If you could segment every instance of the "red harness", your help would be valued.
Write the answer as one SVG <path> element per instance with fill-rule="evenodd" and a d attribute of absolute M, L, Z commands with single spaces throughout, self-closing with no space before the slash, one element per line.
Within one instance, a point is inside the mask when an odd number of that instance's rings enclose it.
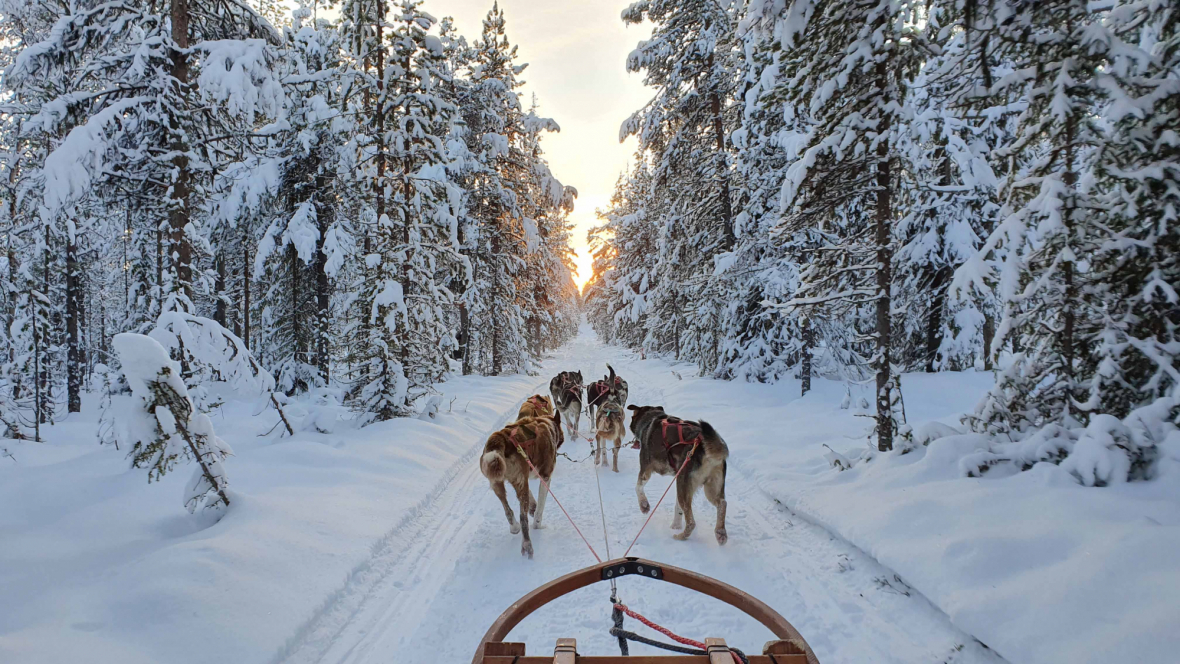
<path fill-rule="evenodd" d="M 566 392 L 571 394 L 580 401 L 582 395 L 581 390 L 581 386 L 576 384 L 567 387 Z"/>
<path fill-rule="evenodd" d="M 534 395 L 527 399 L 526 403 L 532 404 L 537 410 L 547 413 L 551 412 L 551 410 L 544 398 L 538 395 Z"/>
<path fill-rule="evenodd" d="M 587 396 L 589 396 L 590 388 L 596 388 L 600 390 L 596 396 L 590 399 L 588 405 L 596 405 L 605 398 L 605 396 L 609 394 L 611 388 L 603 381 L 599 381 L 592 384 L 587 390 Z"/>
<path fill-rule="evenodd" d="M 668 458 L 669 466 L 676 467 L 672 454 L 672 449 L 678 446 L 693 444 L 702 441 L 702 435 L 698 424 L 692 422 L 688 422 L 674 418 L 666 418 L 661 422 L 662 430 L 662 434 L 661 441 L 664 446 Z M 675 429 L 677 441 L 669 443 L 668 438 L 668 433 L 669 429 Z M 686 438 L 684 431 L 685 426 L 689 427 L 691 433 L 695 429 L 695 435 L 690 438 Z"/>
<path fill-rule="evenodd" d="M 517 447 L 522 449 L 526 446 L 531 446 L 539 437 L 538 432 L 534 431 L 533 433 L 533 437 L 522 441 L 517 439 L 517 434 L 521 429 L 523 427 L 518 426 L 510 429 L 508 436 L 511 442 Z"/>

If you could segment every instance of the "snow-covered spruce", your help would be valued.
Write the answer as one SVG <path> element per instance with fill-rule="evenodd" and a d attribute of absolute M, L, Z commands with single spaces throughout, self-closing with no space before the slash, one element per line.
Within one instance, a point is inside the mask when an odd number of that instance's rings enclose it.
<path fill-rule="evenodd" d="M 223 461 L 233 451 L 222 439 L 218 438 L 207 415 L 197 410 L 180 375 L 180 365 L 170 359 L 166 350 L 154 338 L 133 333 L 120 333 L 111 342 L 120 359 L 121 373 L 129 394 L 112 396 L 111 407 L 114 411 L 112 435 L 119 444 L 126 446 L 133 466 L 147 469 L 149 481 L 157 480 L 170 472 L 180 460 L 195 462 L 197 466 L 185 488 L 183 503 L 191 513 L 201 506 L 212 508 L 228 506 L 227 481 Z"/>

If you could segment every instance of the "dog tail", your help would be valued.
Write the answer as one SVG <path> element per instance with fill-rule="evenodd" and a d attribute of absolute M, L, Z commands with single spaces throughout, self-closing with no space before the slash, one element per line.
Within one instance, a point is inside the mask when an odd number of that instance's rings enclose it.
<path fill-rule="evenodd" d="M 728 449 L 727 445 L 714 428 L 708 423 L 700 420 L 699 424 L 705 448 L 706 455 L 724 461 L 728 456 Z"/>
<path fill-rule="evenodd" d="M 486 478 L 493 482 L 503 481 L 506 469 L 506 462 L 504 457 L 500 451 L 493 450 L 484 453 L 480 462 L 481 471 Z"/>

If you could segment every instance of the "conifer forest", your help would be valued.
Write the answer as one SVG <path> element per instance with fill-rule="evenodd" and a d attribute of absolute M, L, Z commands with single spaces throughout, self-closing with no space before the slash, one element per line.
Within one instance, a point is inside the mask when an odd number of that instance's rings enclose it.
<path fill-rule="evenodd" d="M 1169 664 L 1180 661 L 1180 50 L 1180 0 L 0 0 L 0 664 L 321 664 L 732 661 L 753 664 Z"/>

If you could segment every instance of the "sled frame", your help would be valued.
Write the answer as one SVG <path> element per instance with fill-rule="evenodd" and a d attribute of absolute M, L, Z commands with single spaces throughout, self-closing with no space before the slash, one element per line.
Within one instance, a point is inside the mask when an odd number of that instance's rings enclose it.
<path fill-rule="evenodd" d="M 625 664 L 733 664 L 733 659 L 721 639 L 711 638 L 704 641 L 712 652 L 706 655 L 688 655 L 592 656 L 576 654 L 575 639 L 559 638 L 552 656 L 526 656 L 524 643 L 502 641 L 510 631 L 525 618 L 554 600 L 591 584 L 631 575 L 669 583 L 705 594 L 737 608 L 769 629 L 778 638 L 764 646 L 762 655 L 749 655 L 750 664 L 819 664 L 813 651 L 793 625 L 762 601 L 734 587 L 709 577 L 676 567 L 635 557 L 627 557 L 604 562 L 564 575 L 537 588 L 517 600 L 496 619 L 480 641 L 471 664 L 575 664 Z"/>

